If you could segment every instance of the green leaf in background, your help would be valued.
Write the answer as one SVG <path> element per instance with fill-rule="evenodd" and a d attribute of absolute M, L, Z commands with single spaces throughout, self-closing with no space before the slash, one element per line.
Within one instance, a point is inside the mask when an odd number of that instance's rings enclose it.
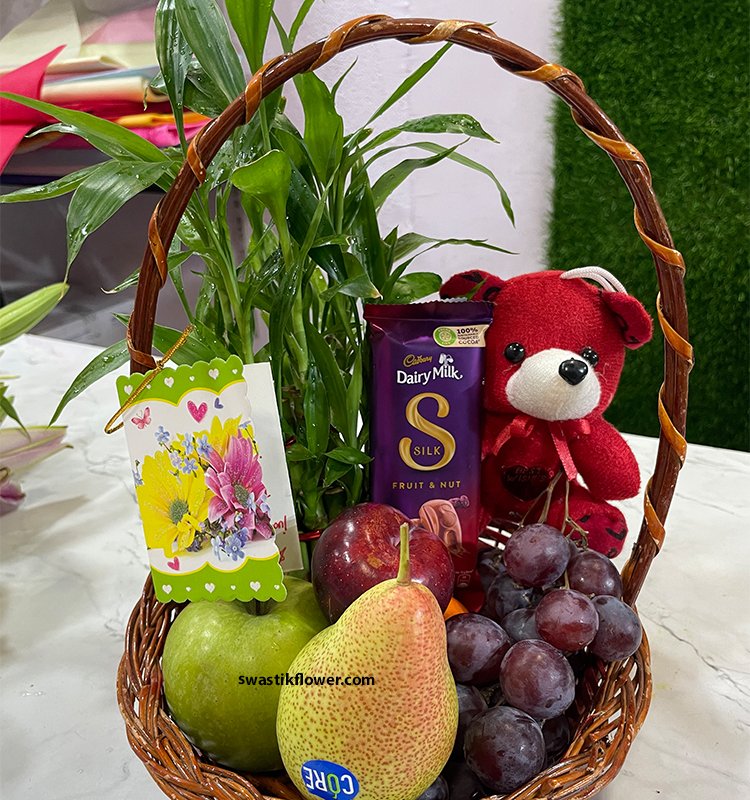
<path fill-rule="evenodd" d="M 327 488 L 339 481 L 351 471 L 353 465 L 334 459 L 328 459 L 326 462 L 324 476 L 324 486 Z"/>
<path fill-rule="evenodd" d="M 326 384 L 315 363 L 311 362 L 308 369 L 307 380 L 304 396 L 304 413 L 307 447 L 315 455 L 321 455 L 327 449 L 330 432 L 330 420 Z"/>
<path fill-rule="evenodd" d="M 227 105 L 239 96 L 245 88 L 245 78 L 238 56 L 231 42 L 225 19 L 214 0 L 176 0 L 175 6 L 180 29 L 196 57 L 212 81 L 222 92 Z"/>
<path fill-rule="evenodd" d="M 485 240 L 452 238 L 439 239 L 412 232 L 399 237 L 394 248 L 393 259 L 396 263 L 424 245 L 431 245 L 424 252 L 444 246 L 470 246 L 507 254 L 515 254 L 508 250 L 489 243 Z"/>
<path fill-rule="evenodd" d="M 166 93 L 169 98 L 182 144 L 185 146 L 183 115 L 184 111 L 184 92 L 188 69 L 191 61 L 191 49 L 179 26 L 176 13 L 176 4 L 181 0 L 159 0 L 155 15 L 155 29 L 154 34 L 157 59 L 160 66 Z"/>
<path fill-rule="evenodd" d="M 342 294 L 350 297 L 366 299 L 376 299 L 381 297 L 381 293 L 374 285 L 367 274 L 363 273 L 338 283 L 335 283 L 320 294 L 321 301 L 327 301 L 333 298 L 337 294 Z"/>
<path fill-rule="evenodd" d="M 92 165 L 44 184 L 26 187 L 4 195 L 0 195 L 0 203 L 6 203 L 27 202 L 48 199 L 61 196 L 74 190 L 83 182 L 90 173 L 100 165 Z"/>
<path fill-rule="evenodd" d="M 55 307 L 62 300 L 69 288 L 68 283 L 56 283 L 37 290 L 9 303 L 0 309 L 0 345 L 7 343 L 30 330 L 43 320 Z"/>
<path fill-rule="evenodd" d="M 512 223 L 515 224 L 514 215 L 512 208 L 510 199 L 505 189 L 490 168 L 468 157 L 458 153 L 452 152 L 446 156 L 451 160 L 457 163 L 479 172 L 490 178 L 495 185 L 500 195 L 502 206 L 506 214 Z M 437 154 L 445 152 L 446 148 L 435 143 L 421 142 L 413 145 Z"/>
<path fill-rule="evenodd" d="M 131 131 L 115 123 L 84 112 L 60 107 L 41 101 L 6 92 L 0 92 L 0 97 L 18 102 L 22 105 L 35 109 L 64 123 L 64 131 L 81 136 L 96 148 L 116 159 L 134 158 L 145 161 L 160 162 L 168 161 L 169 157 L 157 147 Z"/>
<path fill-rule="evenodd" d="M 188 69 L 187 81 L 184 91 L 184 105 L 196 112 L 212 117 L 216 117 L 221 114 L 227 104 L 224 93 L 197 61 L 193 59 Z"/>
<path fill-rule="evenodd" d="M 176 365 L 192 364 L 198 361 L 209 361 L 214 357 L 228 358 L 229 352 L 213 333 L 202 327 L 195 326 L 183 343 L 173 354 L 171 359 Z M 182 331 L 159 325 L 154 325 L 153 341 L 154 347 L 164 354 L 171 349 L 182 335 Z"/>
<path fill-rule="evenodd" d="M 442 47 L 432 56 L 417 68 L 411 75 L 406 78 L 380 107 L 375 111 L 366 124 L 367 127 L 396 103 L 430 72 L 451 47 L 450 42 Z"/>
<path fill-rule="evenodd" d="M 330 409 L 330 417 L 335 427 L 345 437 L 350 428 L 346 400 L 346 390 L 341 370 L 335 359 L 330 347 L 321 333 L 314 328 L 310 323 L 305 323 L 305 330 L 311 358 L 325 383 Z"/>
<path fill-rule="evenodd" d="M 2 418 L 9 417 L 15 421 L 25 433 L 26 429 L 17 412 L 12 402 L 13 398 L 12 397 L 8 397 L 6 393 L 8 388 L 6 384 L 0 383 L 0 413 L 4 417 Z"/>
<path fill-rule="evenodd" d="M 318 177 L 322 184 L 327 184 L 336 167 L 340 163 L 343 151 L 343 120 L 336 110 L 332 96 L 327 86 L 312 72 L 295 76 L 294 81 L 303 106 L 305 121 L 304 138 Z"/>
<path fill-rule="evenodd" d="M 412 119 L 382 132 L 373 138 L 363 146 L 362 150 L 368 150 L 385 143 L 402 133 L 453 134 L 462 134 L 471 138 L 477 138 L 497 143 L 496 139 L 486 132 L 479 122 L 472 116 L 465 114 L 439 114 Z"/>
<path fill-rule="evenodd" d="M 288 461 L 297 462 L 312 460 L 316 457 L 314 455 L 309 449 L 298 443 L 295 443 L 286 448 L 286 457 Z"/>
<path fill-rule="evenodd" d="M 231 177 L 232 182 L 239 190 L 260 200 L 268 209 L 277 227 L 286 227 L 286 209 L 290 186 L 292 167 L 290 160 L 286 153 L 278 150 L 272 150 L 251 163 L 234 171 Z"/>
<path fill-rule="evenodd" d="M 247 58 L 251 71 L 255 73 L 264 62 L 264 50 L 275 0 L 225 0 L 227 11 L 232 25 L 236 33 Z"/>
<path fill-rule="evenodd" d="M 130 360 L 130 356 L 126 341 L 124 339 L 107 348 L 92 359 L 74 379 L 60 401 L 49 423 L 50 427 L 56 422 L 69 402 L 102 377 L 114 371 Z"/>
<path fill-rule="evenodd" d="M 442 284 L 442 280 L 440 276 L 433 273 L 423 272 L 415 272 L 403 276 L 397 280 L 391 293 L 386 300 L 392 303 L 409 303 L 423 298 L 431 294 L 438 292 Z"/>
<path fill-rule="evenodd" d="M 124 162 L 112 161 L 104 163 L 88 175 L 72 196 L 66 221 L 68 245 L 67 266 L 71 265 L 86 238 L 106 221 L 128 200 L 159 180 L 166 168 L 164 164 Z"/>
<path fill-rule="evenodd" d="M 366 454 L 355 448 L 346 446 L 340 446 L 326 453 L 329 458 L 339 462 L 351 465 L 363 465 L 371 462 L 372 458 Z"/>
<path fill-rule="evenodd" d="M 303 0 L 292 24 L 288 36 L 291 46 L 293 47 L 300 29 L 315 1 L 316 0 Z"/>
<path fill-rule="evenodd" d="M 360 348 L 356 353 L 354 364 L 351 371 L 351 376 L 346 392 L 346 412 L 349 429 L 344 435 L 345 441 L 353 443 L 357 442 L 357 431 L 359 420 L 359 416 L 362 410 L 363 388 L 362 351 Z"/>
<path fill-rule="evenodd" d="M 443 148 L 433 156 L 415 159 L 407 159 L 388 170 L 377 180 L 372 189 L 373 198 L 376 209 L 380 209 L 388 197 L 414 172 L 434 165 L 451 156 L 460 144 L 450 148 Z"/>

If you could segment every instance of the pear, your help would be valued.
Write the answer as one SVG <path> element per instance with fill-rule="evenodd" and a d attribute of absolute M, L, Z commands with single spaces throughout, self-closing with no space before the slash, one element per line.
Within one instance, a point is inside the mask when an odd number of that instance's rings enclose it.
<path fill-rule="evenodd" d="M 284 766 L 295 785 L 307 800 L 414 800 L 435 781 L 450 756 L 457 731 L 458 714 L 457 691 L 448 662 L 444 618 L 432 591 L 410 579 L 408 525 L 402 525 L 399 576 L 374 586 L 354 601 L 335 624 L 317 635 L 306 644 L 288 669 L 293 681 L 300 672 L 306 680 L 282 686 L 277 717 L 277 736 Z M 362 677 L 373 678 L 371 685 L 362 685 Z M 312 682 L 312 678 L 325 679 L 323 686 Z M 343 685 L 347 678 L 361 685 Z"/>

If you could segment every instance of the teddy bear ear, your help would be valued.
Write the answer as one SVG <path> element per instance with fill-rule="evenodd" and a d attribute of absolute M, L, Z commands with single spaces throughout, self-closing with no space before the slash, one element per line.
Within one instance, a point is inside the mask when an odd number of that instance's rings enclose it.
<path fill-rule="evenodd" d="M 620 328 L 625 345 L 631 349 L 636 349 L 651 340 L 653 328 L 652 320 L 641 303 L 633 297 L 623 292 L 611 291 L 602 291 L 601 295 L 603 302 L 615 319 Z"/>
<path fill-rule="evenodd" d="M 505 282 L 499 277 L 483 271 L 474 270 L 457 274 L 449 279 L 440 289 L 440 297 L 445 298 L 463 297 L 470 296 L 473 300 L 493 302 Z"/>

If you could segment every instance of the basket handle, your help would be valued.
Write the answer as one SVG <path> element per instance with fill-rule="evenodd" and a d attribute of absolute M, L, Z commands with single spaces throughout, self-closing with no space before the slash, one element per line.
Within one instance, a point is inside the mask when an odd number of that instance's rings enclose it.
<path fill-rule="evenodd" d="M 243 93 L 191 140 L 185 161 L 169 191 L 156 206 L 148 226 L 148 242 L 141 266 L 134 309 L 129 322 L 127 336 L 132 372 L 144 372 L 156 366 L 151 351 L 158 292 L 167 280 L 167 253 L 181 217 L 196 187 L 205 180 L 206 168 L 231 133 L 251 119 L 263 99 L 295 75 L 316 69 L 339 53 L 364 43 L 395 38 L 409 45 L 449 41 L 492 57 L 500 67 L 518 76 L 543 83 L 568 104 L 577 127 L 608 154 L 628 188 L 635 205 L 634 218 L 637 231 L 652 253 L 658 280 L 657 314 L 664 336 L 664 381 L 659 391 L 658 412 L 661 430 L 655 470 L 644 491 L 644 519 L 632 554 L 624 569 L 625 599 L 634 603 L 651 563 L 665 539 L 664 523 L 684 458 L 688 379 L 694 355 L 688 340 L 688 322 L 684 281 L 685 263 L 676 248 L 653 188 L 650 171 L 641 153 L 623 138 L 619 130 L 587 93 L 581 79 L 573 73 L 497 36 L 490 28 L 477 22 L 413 18 L 395 19 L 382 15 L 369 15 L 352 20 L 336 28 L 326 39 L 270 60 L 253 75 Z"/>

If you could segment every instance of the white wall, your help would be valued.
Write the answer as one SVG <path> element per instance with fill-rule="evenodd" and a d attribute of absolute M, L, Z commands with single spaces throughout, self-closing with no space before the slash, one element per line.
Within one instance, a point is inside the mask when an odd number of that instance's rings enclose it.
<path fill-rule="evenodd" d="M 519 254 L 505 255 L 469 248 L 442 248 L 425 257 L 421 266 L 448 275 L 463 268 L 479 267 L 507 275 L 543 268 L 551 200 L 553 145 L 550 120 L 553 97 L 544 87 L 507 74 L 489 58 L 457 47 L 408 95 L 383 120 L 389 124 L 428 114 L 464 112 L 474 115 L 501 144 L 470 141 L 462 151 L 488 165 L 504 185 L 511 198 L 516 218 L 515 230 L 501 210 L 498 193 L 488 178 L 448 161 L 415 174 L 389 201 L 383 210 L 383 233 L 398 224 L 402 233 L 411 230 L 437 237 L 483 238 Z M 462 0 L 318 0 L 298 37 L 297 47 L 323 37 L 344 20 L 370 13 L 386 13 L 395 17 L 461 18 L 493 23 L 495 32 L 554 62 L 557 0 Z M 348 131 L 365 122 L 371 113 L 405 77 L 437 49 L 437 45 L 408 46 L 398 42 L 384 42 L 362 47 L 344 55 L 319 70 L 324 79 L 334 79 L 356 56 L 358 63 L 341 90 L 339 103 Z M 288 23 L 299 4 L 298 0 L 278 0 L 277 5 Z M 425 153 L 411 149 L 383 164 Z M 445 136 L 440 140 L 452 144 L 459 138 Z"/>

